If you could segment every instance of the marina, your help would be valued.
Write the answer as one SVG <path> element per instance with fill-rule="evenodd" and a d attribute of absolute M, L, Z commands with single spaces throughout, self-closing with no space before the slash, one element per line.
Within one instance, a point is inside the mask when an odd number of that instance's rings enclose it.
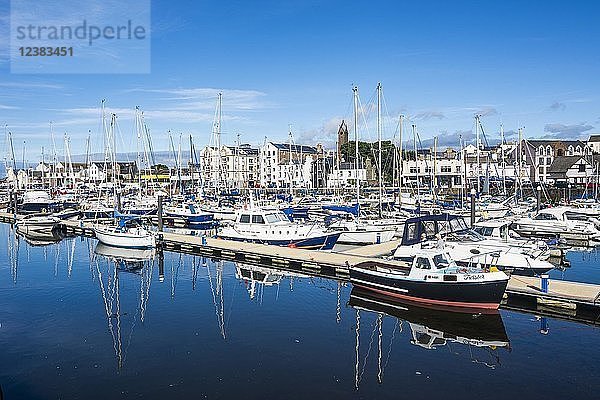
<path fill-rule="evenodd" d="M 260 2 L 167 2 L 163 0 L 63 0 L 46 5 L 34 0 L 13 0 L 0 8 L 0 174 L 0 399 L 444 399 L 556 399 L 597 400 L 600 396 L 600 109 L 597 48 L 599 3 L 464 2 Z"/>

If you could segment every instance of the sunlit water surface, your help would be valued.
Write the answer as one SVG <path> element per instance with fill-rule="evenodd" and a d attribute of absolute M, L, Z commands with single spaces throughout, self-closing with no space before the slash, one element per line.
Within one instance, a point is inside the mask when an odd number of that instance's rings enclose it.
<path fill-rule="evenodd" d="M 352 293 L 351 285 L 333 280 L 172 253 L 142 259 L 151 255 L 103 248 L 94 239 L 70 238 L 49 246 L 33 246 L 15 235 L 9 226 L 3 224 L 0 228 L 0 384 L 5 399 L 210 398 L 325 398 L 496 399 L 519 398 L 542 399 L 598 399 L 600 386 L 600 329 L 555 319 L 543 321 L 533 315 L 502 310 L 497 316 L 460 318 L 411 308 L 395 309 Z M 552 273 L 552 277 L 600 283 L 600 262 L 595 252 L 570 252 L 571 270 Z M 548 326 L 547 334 L 539 333 L 544 322 Z M 143 261 L 122 261 L 122 256 Z"/>

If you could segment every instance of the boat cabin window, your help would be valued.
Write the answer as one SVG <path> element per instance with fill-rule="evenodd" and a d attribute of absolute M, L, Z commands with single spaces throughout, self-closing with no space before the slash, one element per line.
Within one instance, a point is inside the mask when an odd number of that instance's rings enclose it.
<path fill-rule="evenodd" d="M 442 254 L 438 254 L 433 257 L 433 260 L 437 269 L 439 269 L 446 268 L 450 266 L 450 263 L 448 259 Z"/>
<path fill-rule="evenodd" d="M 269 223 L 275 223 L 279 221 L 279 219 L 277 215 L 275 214 L 266 214 L 265 217 L 266 222 Z"/>
<path fill-rule="evenodd" d="M 252 215 L 252 223 L 255 224 L 263 224 L 265 223 L 262 215 Z"/>
<path fill-rule="evenodd" d="M 557 217 L 551 214 L 544 213 L 540 213 L 533 219 L 538 220 L 557 220 Z"/>
<path fill-rule="evenodd" d="M 418 257 L 415 264 L 416 268 L 425 269 L 431 269 L 431 266 L 428 258 L 420 257 Z"/>
<path fill-rule="evenodd" d="M 250 223 L 250 215 L 246 214 L 242 214 L 240 218 L 240 223 Z"/>
<path fill-rule="evenodd" d="M 488 236 L 488 237 L 492 236 L 493 232 L 493 228 L 489 227 L 483 227 L 479 226 L 481 227 L 476 227 L 474 228 L 475 232 L 476 232 L 483 236 Z"/>

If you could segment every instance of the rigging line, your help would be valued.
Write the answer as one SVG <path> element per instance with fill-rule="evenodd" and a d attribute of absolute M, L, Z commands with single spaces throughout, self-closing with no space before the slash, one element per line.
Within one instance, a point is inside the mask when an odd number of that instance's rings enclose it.
<path fill-rule="evenodd" d="M 400 319 L 396 319 L 396 320 L 392 333 L 388 347 L 388 351 L 387 356 L 385 362 L 383 366 L 383 371 L 387 367 L 391 354 L 392 350 L 392 346 L 398 326 L 400 329 L 399 331 L 401 334 L 402 330 L 402 322 Z"/>
<path fill-rule="evenodd" d="M 361 372 L 361 374 L 360 372 L 361 379 L 364 374 L 366 367 L 368 358 L 370 355 L 371 350 L 374 342 L 375 333 L 377 329 L 377 322 L 375 319 L 373 322 L 373 327 L 370 338 L 369 344 L 366 355 L 365 355 Z"/>

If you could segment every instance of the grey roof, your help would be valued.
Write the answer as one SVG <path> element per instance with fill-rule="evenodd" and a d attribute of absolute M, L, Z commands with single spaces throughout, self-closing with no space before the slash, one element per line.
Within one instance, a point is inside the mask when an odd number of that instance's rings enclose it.
<path fill-rule="evenodd" d="M 600 134 L 593 134 L 589 136 L 588 142 L 600 142 Z"/>
<path fill-rule="evenodd" d="M 277 149 L 286 151 L 290 151 L 290 147 L 292 152 L 301 153 L 305 153 L 314 154 L 318 153 L 316 147 L 308 146 L 304 145 L 300 145 L 285 143 L 276 143 L 270 142 L 271 144 L 277 148 Z"/>
<path fill-rule="evenodd" d="M 582 158 L 582 156 L 559 156 L 555 157 L 548 171 L 548 172 L 552 174 L 561 173 L 566 173 L 567 170 Z"/>
<path fill-rule="evenodd" d="M 258 156 L 258 154 L 259 150 L 257 148 L 253 148 L 246 146 L 242 145 L 238 147 L 234 146 L 226 146 L 235 154 L 236 150 L 237 151 L 239 155 L 251 155 Z"/>
<path fill-rule="evenodd" d="M 563 144 L 565 146 L 572 145 L 577 146 L 575 145 L 585 146 L 585 143 L 579 140 L 570 140 L 550 139 L 529 139 L 525 142 L 534 147 L 544 146 L 549 145 Z"/>

